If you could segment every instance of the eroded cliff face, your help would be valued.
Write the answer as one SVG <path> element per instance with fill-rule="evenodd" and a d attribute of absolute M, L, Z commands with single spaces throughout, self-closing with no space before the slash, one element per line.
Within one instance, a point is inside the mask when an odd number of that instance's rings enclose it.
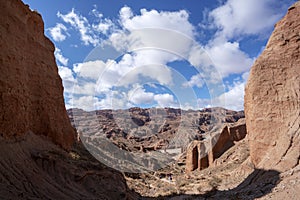
<path fill-rule="evenodd" d="M 37 13 L 32 11 L 19 0 L 0 0 L 0 80 L 0 199 L 139 199 L 138 195 L 129 190 L 122 174 L 101 164 L 86 151 L 81 143 L 74 143 L 74 130 L 71 125 L 64 106 L 62 81 L 58 74 L 54 56 L 54 46 L 44 35 L 44 26 L 41 16 Z M 39 135 L 44 135 L 52 140 L 45 139 Z M 64 147 L 67 151 L 63 150 L 60 146 Z"/>
<path fill-rule="evenodd" d="M 19 0 L 0 0 L 0 7 L 1 10 L 0 15 L 1 20 L 0 23 L 0 89 L 0 134 L 4 137 L 22 136 L 30 131 L 36 134 L 44 135 L 52 139 L 56 143 L 66 148 L 70 147 L 74 140 L 74 131 L 70 123 L 64 106 L 62 81 L 59 76 L 54 56 L 54 46 L 50 40 L 44 36 L 44 25 L 41 16 L 36 12 L 32 11 Z"/>
<path fill-rule="evenodd" d="M 300 3 L 299 1 L 289 8 L 288 12 L 284 18 L 276 24 L 275 28 L 262 55 L 258 58 L 251 70 L 245 93 L 245 112 L 250 148 L 250 155 L 253 163 L 257 167 L 268 169 L 275 169 L 281 171 L 285 171 L 294 167 L 299 164 L 300 150 L 300 54 Z"/>

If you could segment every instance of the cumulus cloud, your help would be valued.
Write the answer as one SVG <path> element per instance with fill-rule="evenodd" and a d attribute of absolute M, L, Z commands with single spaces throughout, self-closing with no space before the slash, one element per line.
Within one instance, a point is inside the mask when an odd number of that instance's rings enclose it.
<path fill-rule="evenodd" d="M 250 58 L 250 56 L 241 50 L 238 42 L 225 42 L 223 43 L 214 43 L 210 44 L 207 46 L 205 48 L 213 63 L 213 64 L 221 75 L 224 77 L 226 77 L 231 74 L 237 74 L 245 72 L 249 70 L 252 65 L 254 61 L 254 58 Z"/>
<path fill-rule="evenodd" d="M 264 34 L 268 31 L 273 27 L 274 23 L 276 23 L 282 15 L 282 7 L 278 6 L 283 2 L 275 2 L 272 0 L 263 0 L 265 1 L 257 0 L 246 0 L 242 1 L 236 0 L 228 0 L 225 4 L 213 10 L 209 13 L 209 17 L 211 21 L 219 31 L 217 37 L 225 37 L 230 39 L 238 36 L 245 35 L 259 35 Z"/>
<path fill-rule="evenodd" d="M 112 20 L 104 17 L 95 7 L 91 12 L 96 20 L 90 23 L 87 18 L 78 13 L 73 9 L 67 14 L 56 13 L 63 22 L 79 32 L 82 44 L 95 46 L 102 44 L 109 45 L 118 51 L 123 56 L 114 61 L 115 58 L 102 59 L 73 64 L 73 71 L 67 71 L 64 67 L 60 69 L 62 76 L 70 82 L 75 82 L 74 91 L 76 95 L 73 99 L 74 105 L 78 106 L 82 104 L 85 109 L 112 107 L 112 102 L 116 102 L 113 107 L 130 106 L 134 104 L 150 104 L 155 103 L 159 106 L 177 106 L 173 95 L 166 93 L 155 94 L 141 87 L 137 89 L 133 84 L 142 84 L 146 82 L 153 82 L 167 87 L 177 83 L 173 71 L 168 67 L 169 63 L 186 59 L 197 68 L 199 74 L 193 74 L 187 82 L 181 81 L 179 86 L 190 87 L 195 86 L 201 88 L 205 84 L 211 84 L 210 90 L 215 90 L 214 84 L 221 83 L 222 79 L 232 74 L 244 76 L 242 80 L 232 83 L 228 90 L 222 94 L 218 93 L 211 100 L 199 99 L 198 104 L 209 106 L 211 105 L 222 106 L 226 101 L 226 107 L 236 110 L 242 109 L 243 103 L 244 86 L 246 81 L 247 73 L 255 58 L 251 57 L 239 47 L 243 37 L 251 35 L 261 36 L 271 29 L 280 16 L 281 7 L 273 1 L 246 0 L 242 2 L 235 0 L 228 0 L 219 7 L 211 11 L 207 11 L 207 22 L 215 33 L 204 46 L 195 43 L 196 29 L 189 21 L 189 14 L 186 10 L 172 11 L 162 11 L 141 9 L 137 15 L 130 7 L 126 6 L 120 9 L 118 19 Z M 56 59 L 63 65 L 67 65 L 68 61 L 63 59 L 61 52 L 57 51 Z M 54 33 L 64 33 L 65 29 L 57 25 L 61 28 L 54 29 Z M 191 103 L 181 102 L 186 108 L 190 108 Z M 57 40 L 66 38 L 58 36 Z M 77 81 L 72 80 L 73 74 Z M 98 95 L 102 98 L 92 98 Z M 89 106 L 84 102 L 90 102 Z"/>
<path fill-rule="evenodd" d="M 220 95 L 214 98 L 210 99 L 198 99 L 198 103 L 199 107 L 203 108 L 206 107 L 215 107 L 217 106 L 222 107 L 233 110 L 239 111 L 244 109 L 244 96 L 245 86 L 248 78 L 249 72 L 246 72 L 241 75 L 241 78 L 236 80 L 233 84 L 228 86 L 228 91 L 227 91 Z"/>
<path fill-rule="evenodd" d="M 99 102 L 98 103 L 98 98 L 97 98 L 93 96 L 83 96 L 76 98 L 72 98 L 69 103 L 71 107 L 75 108 L 79 108 L 83 109 L 87 111 L 90 111 L 95 110 L 96 107 Z"/>
<path fill-rule="evenodd" d="M 112 87 L 119 86 L 129 86 L 130 84 L 139 83 L 148 80 L 153 82 L 157 82 L 163 85 L 167 85 L 172 84 L 172 71 L 167 67 L 159 62 L 155 62 L 152 50 L 146 50 L 138 53 L 134 52 L 131 54 L 125 54 L 119 62 L 111 60 L 106 63 L 106 67 L 103 72 L 99 78 L 97 83 L 99 92 L 104 92 L 108 91 L 112 89 Z M 150 56 L 147 58 L 144 56 L 146 55 Z M 150 59 L 153 58 L 153 60 Z"/>
<path fill-rule="evenodd" d="M 169 107 L 174 105 L 175 104 L 174 97 L 173 95 L 166 93 L 164 94 L 157 94 L 154 96 L 154 100 L 157 102 L 159 107 Z"/>
<path fill-rule="evenodd" d="M 242 80 L 234 81 L 233 84 L 228 86 L 228 91 L 212 99 L 199 99 L 198 102 L 201 107 L 220 106 L 235 110 L 242 110 L 244 102 L 244 89 L 249 74 L 249 70 L 256 58 L 252 58 L 245 52 L 241 50 L 239 42 L 242 39 L 250 35 L 254 35 L 260 37 L 264 37 L 266 33 L 270 32 L 276 22 L 283 14 L 286 9 L 287 5 L 281 2 L 275 2 L 271 0 L 262 1 L 258 0 L 247 0 L 243 1 L 235 0 L 227 0 L 224 4 L 211 11 L 205 12 L 208 16 L 208 23 L 207 28 L 215 28 L 216 31 L 214 35 L 204 48 L 211 60 L 201 59 L 205 62 L 197 63 L 201 54 L 196 51 L 192 52 L 190 56 L 190 60 L 198 65 L 201 64 L 207 66 L 211 63 L 221 75 L 224 78 L 231 74 L 241 74 Z M 196 76 L 191 79 L 189 83 L 196 83 L 202 77 Z"/>
<path fill-rule="evenodd" d="M 120 11 L 120 18 L 121 24 L 123 28 L 130 31 L 138 29 L 152 28 L 159 29 L 167 29 L 179 32 L 186 35 L 191 38 L 193 38 L 195 34 L 194 31 L 194 27 L 188 20 L 189 16 L 188 12 L 184 10 L 176 11 L 172 12 L 164 11 L 151 10 L 141 9 L 140 11 L 140 15 L 133 16 L 132 10 L 128 7 L 123 7 Z"/>
<path fill-rule="evenodd" d="M 244 96 L 245 82 L 240 83 L 236 84 L 229 90 L 229 91 L 223 94 L 217 99 L 218 101 L 218 105 L 230 109 L 238 111 L 244 109 Z"/>
<path fill-rule="evenodd" d="M 72 70 L 67 67 L 62 66 L 58 66 L 59 74 L 63 81 L 64 91 L 65 93 L 69 93 L 72 92 L 73 87 L 75 82 L 76 82 L 74 77 L 73 74 Z"/>
<path fill-rule="evenodd" d="M 275 2 L 271 0 L 262 1 L 258 0 L 247 0 L 243 1 L 235 0 L 227 0 L 224 4 L 211 11 L 206 11 L 207 18 L 208 18 L 206 26 L 207 29 L 215 28 L 215 34 L 204 48 L 216 68 L 223 77 L 225 77 L 231 74 L 240 74 L 248 71 L 256 58 L 251 57 L 240 48 L 240 43 L 243 38 L 252 35 L 262 38 L 271 31 L 274 25 L 282 15 L 287 6 L 281 2 Z M 197 58 L 197 52 L 193 51 L 190 56 L 192 62 L 193 58 Z M 201 28 L 205 28 L 205 24 L 201 24 Z"/>
<path fill-rule="evenodd" d="M 52 37 L 54 41 L 59 42 L 64 41 L 66 39 L 67 35 L 68 35 L 66 26 L 60 23 L 57 23 L 56 26 L 53 27 L 48 29 L 49 32 L 51 37 Z"/>
<path fill-rule="evenodd" d="M 154 94 L 150 92 L 146 92 L 144 88 L 139 87 L 137 88 L 132 90 L 128 92 L 129 100 L 131 102 L 134 104 L 149 104 L 153 103 L 154 98 Z"/>
<path fill-rule="evenodd" d="M 135 85 L 135 86 L 133 89 L 128 92 L 128 99 L 133 105 L 150 104 L 154 104 L 158 106 L 159 107 L 167 107 L 174 106 L 176 103 L 174 99 L 174 96 L 168 93 L 154 94 L 156 93 L 151 92 L 147 92 L 144 88 L 139 85 Z"/>
<path fill-rule="evenodd" d="M 68 61 L 69 59 L 63 56 L 62 53 L 61 49 L 60 49 L 56 47 L 55 50 L 54 54 L 56 59 L 58 60 L 56 61 L 59 61 L 62 65 L 66 66 L 68 65 Z"/>
<path fill-rule="evenodd" d="M 196 87 L 201 88 L 204 84 L 205 83 L 201 74 L 199 73 L 200 74 L 193 75 L 190 80 L 184 83 L 183 86 L 185 87 L 189 87 L 198 86 Z"/>
<path fill-rule="evenodd" d="M 85 78 L 89 78 L 95 80 L 97 80 L 103 72 L 105 69 L 107 64 L 105 63 L 101 60 L 97 60 L 95 61 L 90 61 L 82 63 L 75 63 L 73 66 L 73 70 L 77 75 L 79 77 Z"/>
<path fill-rule="evenodd" d="M 193 25 L 188 21 L 189 15 L 185 10 L 171 12 L 141 9 L 139 15 L 134 15 L 131 9 L 125 6 L 120 10 L 119 21 L 119 29 L 115 29 L 109 37 L 109 42 L 118 50 L 124 52 L 132 51 L 138 49 L 147 47 L 148 48 L 166 50 L 178 55 L 176 59 L 180 57 L 185 57 L 191 45 L 192 40 L 195 35 L 195 30 Z M 174 54 L 170 60 L 169 55 L 166 54 L 162 55 L 155 55 L 165 62 L 174 59 Z"/>

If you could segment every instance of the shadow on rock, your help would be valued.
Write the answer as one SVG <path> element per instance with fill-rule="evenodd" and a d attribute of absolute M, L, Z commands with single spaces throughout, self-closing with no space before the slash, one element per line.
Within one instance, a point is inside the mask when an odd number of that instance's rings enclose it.
<path fill-rule="evenodd" d="M 235 188 L 223 191 L 215 189 L 211 191 L 204 194 L 198 195 L 190 195 L 180 194 L 162 197 L 156 198 L 143 198 L 146 199 L 171 199 L 175 200 L 186 199 L 184 200 L 193 199 L 200 199 L 198 200 L 205 199 L 242 199 L 251 200 L 262 197 L 266 195 L 271 192 L 274 187 L 279 183 L 280 179 L 279 172 L 274 170 L 267 170 L 257 169 L 252 173 L 240 184 Z"/>

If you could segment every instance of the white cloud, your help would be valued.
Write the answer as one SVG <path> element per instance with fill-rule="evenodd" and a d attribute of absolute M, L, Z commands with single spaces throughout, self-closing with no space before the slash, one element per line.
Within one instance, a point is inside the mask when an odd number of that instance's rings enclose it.
<path fill-rule="evenodd" d="M 152 82 L 157 82 L 163 85 L 167 85 L 172 84 L 172 72 L 169 68 L 164 65 L 160 64 L 161 62 L 154 60 L 161 58 L 158 56 L 156 57 L 152 55 L 160 53 L 150 50 L 143 50 L 143 52 L 128 54 L 125 54 L 119 62 L 113 61 L 109 61 L 106 65 L 105 69 L 99 78 L 97 83 L 98 87 L 98 92 L 102 92 L 109 91 L 112 87 L 117 86 L 123 86 L 127 87 L 131 84 L 143 82 L 147 80 L 152 80 Z M 153 58 L 153 60 L 150 59 Z"/>
<path fill-rule="evenodd" d="M 119 12 L 121 22 L 124 23 L 125 21 L 130 19 L 133 15 L 133 14 L 130 7 L 126 6 L 125 6 L 121 8 Z"/>
<path fill-rule="evenodd" d="M 161 29 L 167 29 L 179 32 L 186 35 L 191 38 L 193 38 L 195 34 L 194 31 L 194 26 L 188 21 L 189 15 L 185 10 L 176 11 L 172 12 L 152 10 L 148 11 L 145 9 L 140 9 L 140 15 L 133 16 L 132 10 L 128 7 L 123 7 L 120 11 L 120 15 L 121 23 L 122 27 L 130 31 L 138 29 L 152 28 Z"/>
<path fill-rule="evenodd" d="M 212 100 L 210 99 L 205 98 L 201 98 L 197 100 L 198 105 L 199 109 L 208 108 L 212 107 Z M 214 104 L 213 106 L 215 106 Z"/>
<path fill-rule="evenodd" d="M 97 61 L 90 61 L 82 63 L 77 63 L 73 65 L 73 71 L 80 77 L 85 78 L 89 78 L 95 80 L 97 80 L 101 75 L 105 69 L 107 64 L 100 60 L 95 60 Z"/>
<path fill-rule="evenodd" d="M 195 28 L 189 21 L 188 11 L 182 10 L 171 12 L 141 9 L 139 14 L 134 14 L 130 7 L 126 6 L 120 9 L 118 20 L 110 20 L 97 11 L 96 6 L 92 13 L 96 19 L 96 23 L 90 23 L 87 18 L 79 14 L 74 10 L 64 15 L 58 12 L 57 16 L 78 31 L 84 44 L 96 46 L 104 42 L 119 51 L 124 56 L 119 60 L 102 60 L 73 64 L 74 75 L 79 79 L 74 86 L 77 97 L 72 98 L 75 106 L 83 105 L 86 109 L 115 107 L 129 106 L 133 104 L 144 104 L 157 103 L 160 107 L 177 106 L 173 95 L 166 93 L 157 94 L 147 91 L 143 87 L 137 88 L 132 84 L 142 85 L 151 82 L 172 88 L 171 85 L 178 82 L 174 77 L 173 71 L 167 67 L 168 63 L 186 59 L 197 68 L 200 73 L 193 76 L 186 83 L 180 82 L 180 86 L 190 87 L 195 86 L 201 88 L 204 84 L 211 83 L 210 90 L 217 90 L 214 84 L 222 83 L 222 79 L 232 74 L 243 74 L 243 80 L 234 82 L 227 92 L 211 92 L 215 95 L 212 100 L 199 100 L 198 104 L 209 106 L 224 106 L 225 99 L 227 108 L 238 110 L 243 108 L 243 99 L 245 80 L 254 59 L 241 49 L 239 43 L 244 36 L 253 35 L 261 36 L 271 29 L 280 16 L 278 9 L 271 5 L 272 1 L 246 0 L 242 2 L 235 0 L 228 0 L 221 6 L 207 13 L 210 24 L 214 27 L 216 32 L 204 47 L 195 43 Z M 72 82 L 72 72 L 61 68 L 62 77 Z M 63 64 L 67 62 L 62 55 L 57 53 L 57 60 Z M 93 95 L 112 94 L 99 98 L 93 98 Z M 181 101 L 185 108 L 189 108 L 190 104 Z M 121 86 L 123 90 L 119 90 Z"/>
<path fill-rule="evenodd" d="M 263 37 L 272 30 L 274 25 L 282 15 L 286 5 L 284 7 L 281 2 L 275 2 L 272 0 L 260 1 L 262 0 L 246 0 L 242 1 L 238 0 L 227 0 L 224 4 L 211 11 L 206 10 L 205 15 L 207 15 L 208 19 L 206 28 L 211 29 L 212 27 L 216 29 L 215 34 L 204 48 L 210 57 L 211 61 L 207 59 L 205 61 L 205 56 L 201 55 L 198 46 L 198 51 L 193 51 L 190 55 L 189 60 L 197 66 L 202 65 L 208 65 L 212 62 L 217 71 L 224 77 L 226 77 L 231 74 L 240 74 L 248 71 L 256 58 L 252 58 L 245 52 L 241 50 L 239 41 L 250 35 L 254 35 L 259 37 Z M 200 24 L 202 28 L 205 28 L 205 24 Z"/>
<path fill-rule="evenodd" d="M 114 25 L 112 21 L 108 19 L 104 19 L 104 20 L 96 24 L 92 24 L 92 26 L 93 30 L 101 33 L 105 35 L 107 34 L 112 27 L 114 27 Z"/>
<path fill-rule="evenodd" d="M 153 103 L 154 98 L 154 94 L 150 92 L 146 92 L 144 88 L 139 87 L 137 88 L 132 90 L 128 92 L 128 97 L 129 101 L 133 103 L 134 104 L 149 104 Z"/>
<path fill-rule="evenodd" d="M 91 12 L 96 18 L 101 19 L 103 16 L 103 14 L 98 11 L 97 8 L 98 8 L 96 4 L 93 5 L 94 9 L 93 8 Z"/>
<path fill-rule="evenodd" d="M 62 66 L 58 66 L 59 74 L 63 81 L 64 91 L 65 93 L 69 93 L 72 92 L 73 87 L 75 83 L 75 79 L 73 75 L 72 70 L 67 67 Z"/>
<path fill-rule="evenodd" d="M 233 110 L 239 111 L 244 109 L 244 93 L 245 87 L 249 73 L 250 72 L 246 72 L 241 75 L 241 78 L 243 79 L 235 81 L 231 87 L 229 84 L 228 88 L 230 89 L 217 97 L 212 99 L 198 99 L 198 103 L 199 107 L 203 108 L 206 107 L 214 107 L 218 106 Z"/>
<path fill-rule="evenodd" d="M 189 81 L 183 84 L 184 87 L 189 87 L 198 86 L 196 87 L 201 88 L 204 84 L 205 83 L 201 74 L 195 74 L 197 75 L 193 75 Z"/>
<path fill-rule="evenodd" d="M 249 70 L 252 65 L 254 61 L 254 58 L 250 58 L 248 54 L 247 54 L 241 50 L 240 51 L 239 43 L 237 42 L 231 42 L 217 43 L 213 42 L 204 48 L 206 49 L 206 50 L 218 72 L 224 77 L 225 77 L 231 74 L 237 74 L 245 72 Z"/>
<path fill-rule="evenodd" d="M 212 23 L 220 30 L 218 33 L 218 37 L 232 38 L 243 35 L 261 35 L 266 33 L 266 31 L 269 31 L 282 15 L 281 9 L 278 5 L 282 2 L 275 2 L 272 0 L 246 0 L 242 1 L 238 0 L 228 0 L 225 4 L 213 10 L 209 13 L 209 17 Z"/>
<path fill-rule="evenodd" d="M 97 103 L 94 105 L 98 108 L 96 109 L 122 109 L 126 108 L 133 107 L 133 106 L 128 100 L 126 97 L 126 94 L 123 92 L 113 90 L 106 94 L 106 98 L 99 99 Z"/>
<path fill-rule="evenodd" d="M 95 89 L 96 85 L 95 82 L 90 81 L 86 81 L 79 79 L 80 80 L 76 79 L 77 80 L 76 83 L 73 88 L 73 93 L 71 94 L 76 95 L 96 95 L 96 87 Z"/>
<path fill-rule="evenodd" d="M 220 76 L 224 78 L 231 74 L 238 74 L 243 73 L 249 70 L 253 63 L 255 59 L 250 57 L 247 53 L 241 50 L 238 42 L 219 41 L 212 39 L 204 48 L 198 45 L 192 46 L 188 59 L 190 63 L 200 70 L 205 70 L 205 77 L 204 75 L 205 80 L 212 79 Z M 220 75 L 215 76 L 217 71 Z M 196 79 L 195 76 L 194 82 L 200 78 Z M 213 74 L 209 73 L 214 72 Z M 209 75 L 212 75 L 210 78 Z"/>
<path fill-rule="evenodd" d="M 244 109 L 244 96 L 245 82 L 241 82 L 243 83 L 236 84 L 227 92 L 218 97 L 219 102 L 218 103 L 219 106 L 226 107 L 226 108 L 238 111 Z"/>
<path fill-rule="evenodd" d="M 59 23 L 57 23 L 56 26 L 48 29 L 50 33 L 50 34 L 54 41 L 59 42 L 64 41 L 66 39 L 66 35 L 68 35 L 67 30 L 67 29 L 63 24 Z"/>
<path fill-rule="evenodd" d="M 70 12 L 64 15 L 59 12 L 58 11 L 57 16 L 63 20 L 64 22 L 69 24 L 77 30 L 78 30 L 80 34 L 81 40 L 85 45 L 89 45 L 90 44 L 94 46 L 96 46 L 100 44 L 100 40 L 98 36 L 94 34 L 95 33 L 91 30 L 91 26 L 88 21 L 86 17 L 83 16 L 76 13 L 74 9 L 73 8 Z"/>
<path fill-rule="evenodd" d="M 60 49 L 56 47 L 55 50 L 54 54 L 56 58 L 62 65 L 67 66 L 68 64 L 68 58 L 65 58 L 62 54 L 61 50 Z"/>
<path fill-rule="evenodd" d="M 141 9 L 139 15 L 134 15 L 131 9 L 125 6 L 120 11 L 120 17 L 119 21 L 120 29 L 116 29 L 109 37 L 109 40 L 116 49 L 125 51 L 126 52 L 141 48 L 147 48 L 167 50 L 167 51 L 172 52 L 180 56 L 185 57 L 190 47 L 192 40 L 195 35 L 195 30 L 193 25 L 188 20 L 189 16 L 187 11 L 183 10 L 171 12 L 151 10 Z M 170 61 L 167 56 L 164 60 Z"/>
<path fill-rule="evenodd" d="M 175 104 L 174 97 L 173 95 L 166 93 L 164 94 L 157 94 L 154 96 L 154 100 L 157 102 L 159 107 L 171 107 Z"/>
<path fill-rule="evenodd" d="M 78 98 L 72 98 L 69 103 L 72 106 L 70 107 L 76 108 L 80 108 L 86 110 L 86 111 L 90 111 L 95 110 L 96 106 L 98 102 L 98 99 L 96 97 L 92 96 L 82 96 Z"/>

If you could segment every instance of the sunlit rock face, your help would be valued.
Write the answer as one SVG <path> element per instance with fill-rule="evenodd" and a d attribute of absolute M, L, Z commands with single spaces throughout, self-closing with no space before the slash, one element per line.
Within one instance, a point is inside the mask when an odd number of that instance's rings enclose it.
<path fill-rule="evenodd" d="M 296 2 L 288 11 L 285 17 L 276 24 L 275 29 L 269 40 L 265 50 L 257 60 L 251 70 L 245 93 L 245 109 L 246 121 L 249 137 L 251 159 L 256 167 L 285 171 L 299 164 L 300 148 L 300 52 L 300 2 Z"/>
<path fill-rule="evenodd" d="M 186 172 L 190 172 L 194 170 L 201 170 L 209 167 L 214 166 L 214 162 L 228 150 L 235 145 L 235 142 L 242 140 L 246 137 L 247 131 L 244 117 L 237 122 L 233 123 L 224 124 L 222 128 L 218 129 L 216 132 L 209 133 L 210 136 L 205 139 L 206 140 L 198 141 L 196 140 L 191 142 L 188 147 L 186 153 Z"/>

